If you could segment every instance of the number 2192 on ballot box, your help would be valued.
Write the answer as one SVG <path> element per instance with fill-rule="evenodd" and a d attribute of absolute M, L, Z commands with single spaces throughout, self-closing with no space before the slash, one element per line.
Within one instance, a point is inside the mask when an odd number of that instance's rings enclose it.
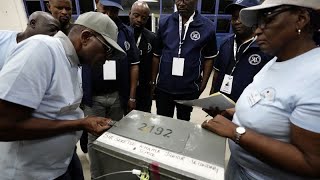
<path fill-rule="evenodd" d="M 169 180 L 174 179 L 189 180 L 193 179 L 202 180 L 224 180 L 226 138 L 218 136 L 213 133 L 201 128 L 201 125 L 190 122 L 133 110 L 106 132 L 97 139 L 93 144 L 94 149 L 103 156 L 104 162 L 107 165 L 105 170 L 105 176 L 101 175 L 101 179 L 124 180 L 148 179 L 153 180 Z M 140 171 L 144 177 L 130 173 L 134 169 Z"/>

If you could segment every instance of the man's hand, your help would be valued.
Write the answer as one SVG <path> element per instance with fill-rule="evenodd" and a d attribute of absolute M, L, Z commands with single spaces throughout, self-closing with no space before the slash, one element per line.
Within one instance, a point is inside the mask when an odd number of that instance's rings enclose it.
<path fill-rule="evenodd" d="M 132 110 L 136 109 L 136 99 L 130 98 L 128 101 L 127 113 L 131 112 Z"/>
<path fill-rule="evenodd" d="M 111 127 L 112 126 L 108 125 L 112 120 L 108 118 L 98 117 L 87 117 L 83 119 L 83 125 L 85 130 L 90 133 L 96 136 L 100 136 L 100 135 Z"/>

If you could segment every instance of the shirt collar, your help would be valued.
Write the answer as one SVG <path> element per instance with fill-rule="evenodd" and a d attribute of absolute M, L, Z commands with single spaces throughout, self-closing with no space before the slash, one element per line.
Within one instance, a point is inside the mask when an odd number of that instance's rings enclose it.
<path fill-rule="evenodd" d="M 72 67 L 81 65 L 77 54 L 72 43 L 68 37 L 61 31 L 59 31 L 54 37 L 59 39 L 62 44 L 68 59 Z"/>
<path fill-rule="evenodd" d="M 195 10 L 193 14 L 193 20 L 192 24 L 196 24 L 195 23 L 197 24 L 202 22 L 199 21 L 199 14 L 197 10 Z M 173 19 L 177 21 L 179 21 L 179 13 L 177 12 L 176 11 L 173 15 Z"/>
<path fill-rule="evenodd" d="M 257 37 L 255 36 L 252 37 L 241 44 L 238 44 L 237 43 L 236 40 L 236 33 L 235 35 L 234 33 L 233 38 L 234 43 L 238 45 L 237 46 L 242 46 L 247 45 L 247 47 L 259 47 L 257 43 L 256 42 Z"/>

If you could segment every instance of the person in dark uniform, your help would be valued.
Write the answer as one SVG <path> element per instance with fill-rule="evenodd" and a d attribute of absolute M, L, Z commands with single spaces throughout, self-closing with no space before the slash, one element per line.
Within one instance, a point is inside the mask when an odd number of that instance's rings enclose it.
<path fill-rule="evenodd" d="M 227 36 L 221 44 L 217 58 L 214 64 L 214 68 L 215 70 L 213 79 L 212 86 L 210 93 L 220 92 L 224 94 L 236 102 L 245 88 L 253 81 L 253 78 L 260 70 L 272 57 L 267 55 L 261 51 L 259 47 L 255 42 L 256 38 L 255 37 L 254 32 L 251 27 L 247 27 L 241 23 L 239 17 L 239 13 L 242 8 L 253 6 L 258 4 L 256 0 L 247 0 L 239 1 L 235 0 L 234 2 L 226 7 L 225 12 L 232 15 L 231 23 L 234 34 Z"/>
<path fill-rule="evenodd" d="M 152 98 L 151 93 L 150 95 L 151 86 L 149 82 L 151 81 L 151 68 L 153 53 L 153 47 L 155 36 L 155 34 L 149 30 L 145 28 L 147 22 L 150 14 L 150 10 L 148 4 L 144 2 L 137 1 L 132 5 L 130 13 L 129 11 L 130 26 L 133 28 L 135 37 L 136 44 L 140 51 L 139 77 L 139 82 L 137 87 L 136 98 L 137 99 L 136 106 L 136 110 L 144 111 L 147 112 L 151 112 Z"/>
<path fill-rule="evenodd" d="M 156 39 L 154 55 L 152 67 L 152 79 L 150 83 L 154 86 L 156 85 L 155 93 L 157 109 L 157 114 L 170 117 L 173 117 L 175 106 L 177 109 L 177 118 L 189 121 L 192 110 L 192 107 L 187 106 L 175 103 L 175 100 L 188 100 L 197 99 L 206 87 L 209 78 L 212 70 L 213 60 L 217 54 L 215 27 L 212 21 L 204 17 L 196 10 L 198 0 L 175 0 L 178 11 L 169 16 L 160 19 L 159 28 Z M 156 83 L 157 74 L 158 78 Z"/>
<path fill-rule="evenodd" d="M 96 64 L 95 67 L 90 69 L 88 66 L 83 66 L 82 72 L 84 96 L 83 98 L 84 110 L 85 115 L 93 115 L 111 118 L 116 121 L 119 121 L 126 114 L 136 108 L 136 88 L 138 80 L 139 68 L 139 51 L 136 45 L 132 29 L 124 24 L 122 22 L 118 16 L 119 10 L 123 10 L 120 0 L 96 0 L 97 12 L 99 12 L 107 15 L 114 21 L 118 28 L 118 37 L 117 44 L 127 53 L 126 57 L 115 62 L 112 58 L 108 60 L 103 64 Z M 88 134 L 88 151 L 90 162 L 91 177 L 95 178 L 106 173 L 107 168 L 105 164 L 106 158 L 104 155 L 92 148 L 92 143 L 97 137 L 91 134 Z M 106 79 L 105 74 L 116 70 L 117 71 L 112 73 L 112 79 L 109 75 Z"/>

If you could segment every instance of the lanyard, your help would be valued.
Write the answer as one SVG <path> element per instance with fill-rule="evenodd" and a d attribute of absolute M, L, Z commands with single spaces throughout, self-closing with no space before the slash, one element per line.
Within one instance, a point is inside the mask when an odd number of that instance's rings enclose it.
<path fill-rule="evenodd" d="M 188 21 L 185 24 L 185 29 L 183 37 L 182 38 L 183 25 L 182 18 L 180 14 L 179 15 L 179 37 L 180 39 L 179 44 L 178 57 L 180 57 L 181 53 L 182 46 L 185 40 L 187 32 L 189 28 L 190 23 L 192 22 L 195 14 L 195 11 L 190 17 Z"/>
<path fill-rule="evenodd" d="M 240 59 L 240 58 L 241 57 L 237 58 L 237 54 L 239 53 L 241 46 L 249 42 L 250 41 L 251 41 L 248 45 L 244 50 L 242 53 L 246 52 L 246 50 L 250 47 L 252 43 L 254 43 L 257 37 L 257 36 L 251 38 L 243 43 L 238 47 L 237 48 L 236 35 L 234 38 L 234 58 L 235 62 L 234 67 L 233 67 L 231 72 L 230 75 L 231 76 L 236 68 L 236 66 L 238 63 Z"/>
<path fill-rule="evenodd" d="M 137 40 L 136 45 L 138 48 L 141 40 L 141 38 L 142 34 L 141 32 Z"/>

